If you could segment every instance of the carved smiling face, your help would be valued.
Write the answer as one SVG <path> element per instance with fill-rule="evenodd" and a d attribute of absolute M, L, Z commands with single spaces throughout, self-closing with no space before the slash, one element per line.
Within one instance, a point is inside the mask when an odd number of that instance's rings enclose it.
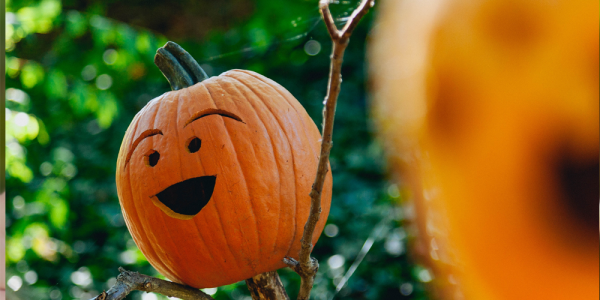
<path fill-rule="evenodd" d="M 151 264 L 168 279 L 198 288 L 215 287 L 240 281 L 258 274 L 284 267 L 283 256 L 297 257 L 300 247 L 300 240 L 310 207 L 309 193 L 315 176 L 321 137 L 315 124 L 295 98 L 281 86 L 265 77 L 249 71 L 233 70 L 180 90 L 166 93 L 150 102 L 135 116 L 124 137 L 117 164 L 117 187 L 124 218 L 135 242 Z M 331 176 L 328 172 L 322 197 L 322 214 L 313 237 L 313 244 L 317 241 L 326 221 L 331 199 Z"/>
<path fill-rule="evenodd" d="M 158 207 L 166 214 L 172 217 L 186 220 L 195 216 L 211 199 L 215 186 L 217 175 L 206 175 L 196 177 L 186 178 L 169 186 L 158 192 L 149 196 L 153 203 Z M 185 131 L 186 127 L 193 126 L 194 122 L 209 122 L 215 118 L 224 117 L 243 123 L 242 119 L 235 114 L 222 109 L 212 108 L 206 108 L 192 114 L 190 118 L 184 123 L 182 128 L 185 140 L 185 144 L 178 143 L 182 149 L 178 149 L 175 147 L 170 147 L 164 151 L 178 151 L 181 164 L 194 159 L 191 155 L 197 155 L 202 146 L 202 140 L 189 130 Z M 151 128 L 143 131 L 133 142 L 127 153 L 125 161 L 125 167 L 127 167 L 136 152 L 136 159 L 143 161 L 147 167 L 152 168 L 156 167 L 160 163 L 164 163 L 164 156 L 161 162 L 161 153 L 156 149 L 152 148 L 152 143 L 145 143 L 146 151 L 142 150 L 135 151 L 141 143 L 146 139 L 153 137 L 159 138 L 165 135 L 162 129 L 158 128 Z M 178 135 L 178 128 L 168 128 L 177 131 L 166 133 Z M 152 173 L 152 170 L 146 170 L 147 173 Z M 187 153 L 180 150 L 186 149 Z M 207 119 L 212 116 L 213 118 Z"/>

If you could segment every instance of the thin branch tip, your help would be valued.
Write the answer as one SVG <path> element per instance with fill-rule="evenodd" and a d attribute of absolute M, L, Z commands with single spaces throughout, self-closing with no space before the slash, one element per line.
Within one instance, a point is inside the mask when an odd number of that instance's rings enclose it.
<path fill-rule="evenodd" d="M 283 260 L 283 262 L 289 266 L 296 266 L 298 265 L 298 261 L 293 258 L 289 257 L 284 257 Z"/>
<path fill-rule="evenodd" d="M 309 300 L 315 277 L 319 267 L 318 261 L 310 256 L 313 248 L 312 241 L 313 234 L 321 213 L 321 197 L 328 168 L 330 151 L 333 145 L 332 138 L 335 110 L 342 80 L 341 75 L 341 69 L 344 53 L 349 41 L 352 32 L 362 18 L 375 3 L 375 0 L 362 0 L 358 8 L 354 10 L 342 30 L 338 29 L 329 9 L 330 0 L 319 0 L 319 9 L 333 44 L 327 93 L 325 97 L 323 113 L 323 124 L 320 155 L 315 180 L 310 191 L 311 207 L 308 218 L 305 224 L 298 261 L 292 258 L 286 257 L 282 261 L 301 276 L 301 285 L 297 300 Z"/>
<path fill-rule="evenodd" d="M 320 0 L 319 3 L 319 9 L 324 9 L 324 8 L 329 6 L 330 1 L 328 0 Z"/>

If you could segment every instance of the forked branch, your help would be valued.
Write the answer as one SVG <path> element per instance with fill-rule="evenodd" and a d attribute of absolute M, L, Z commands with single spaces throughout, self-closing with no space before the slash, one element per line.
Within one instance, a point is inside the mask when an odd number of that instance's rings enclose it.
<path fill-rule="evenodd" d="M 308 299 L 313 286 L 314 278 L 318 269 L 318 263 L 316 259 L 310 257 L 312 250 L 312 239 L 315 227 L 320 217 L 321 211 L 321 195 L 328 168 L 329 156 L 332 145 L 332 137 L 335 111 L 341 83 L 341 71 L 343 56 L 351 35 L 354 29 L 362 18 L 374 4 L 374 0 L 362 0 L 358 8 L 352 13 L 344 27 L 340 31 L 337 27 L 329 9 L 329 0 L 320 0 L 319 8 L 328 31 L 333 43 L 328 88 L 323 112 L 322 141 L 317 173 L 310 193 L 311 201 L 311 208 L 301 241 L 301 250 L 298 261 L 287 257 L 284 262 L 301 276 L 301 287 L 297 299 L 302 300 Z"/>

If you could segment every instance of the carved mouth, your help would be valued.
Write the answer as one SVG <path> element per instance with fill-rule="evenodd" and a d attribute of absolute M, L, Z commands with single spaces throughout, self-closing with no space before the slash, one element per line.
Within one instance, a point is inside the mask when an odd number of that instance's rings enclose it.
<path fill-rule="evenodd" d="M 170 186 L 157 194 L 152 199 L 155 204 L 168 215 L 172 217 L 185 220 L 190 219 L 200 212 L 204 206 L 208 203 L 212 196 L 216 180 L 216 175 L 204 176 L 188 179 Z"/>

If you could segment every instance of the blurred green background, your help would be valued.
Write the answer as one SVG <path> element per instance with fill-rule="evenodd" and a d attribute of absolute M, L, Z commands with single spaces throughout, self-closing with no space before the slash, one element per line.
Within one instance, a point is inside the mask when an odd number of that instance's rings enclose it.
<path fill-rule="evenodd" d="M 109 288 L 115 281 L 119 266 L 151 275 L 161 277 L 147 262 L 132 240 L 122 217 L 115 186 L 115 165 L 122 138 L 132 118 L 149 100 L 170 90 L 168 83 L 153 63 L 154 52 L 168 40 L 176 41 L 195 57 L 210 77 L 234 68 L 254 70 L 280 83 L 299 100 L 320 127 L 322 104 L 326 90 L 331 44 L 317 8 L 317 0 L 254 1 L 240 0 L 218 1 L 188 0 L 175 3 L 162 1 L 84 0 L 6 0 L 6 225 L 7 299 L 88 299 Z M 433 277 L 427 269 L 412 262 L 406 250 L 412 234 L 402 223 L 412 210 L 400 207 L 400 191 L 385 178 L 386 165 L 380 145 L 374 139 L 374 129 L 368 117 L 366 88 L 365 45 L 375 11 L 371 11 L 356 29 L 345 56 L 342 87 L 338 106 L 331 160 L 334 182 L 332 207 L 327 226 L 313 253 L 321 265 L 312 294 L 314 299 L 331 299 L 337 286 L 362 251 L 369 251 L 336 299 L 427 299 L 426 289 Z M 217 299 L 250 299 L 244 281 L 232 285 L 205 290 Z M 358 4 L 358 0 L 331 4 L 332 12 L 340 26 Z M 299 285 L 299 276 L 284 268 L 279 272 L 290 295 L 295 298 Z M 167 297 L 135 291 L 127 299 L 155 300 Z"/>

